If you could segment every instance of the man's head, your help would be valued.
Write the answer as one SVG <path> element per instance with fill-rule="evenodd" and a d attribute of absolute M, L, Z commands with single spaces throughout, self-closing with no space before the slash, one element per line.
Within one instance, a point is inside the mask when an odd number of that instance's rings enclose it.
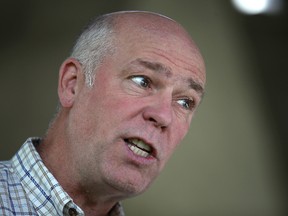
<path fill-rule="evenodd" d="M 80 187 L 87 191 L 96 191 L 103 194 L 113 191 L 120 197 L 131 196 L 143 192 L 161 171 L 171 155 L 188 131 L 193 116 L 202 96 L 206 79 L 204 62 L 198 49 L 187 33 L 178 23 L 164 16 L 146 12 L 120 12 L 106 15 L 90 26 L 79 39 L 70 58 L 65 61 L 60 68 L 58 93 L 62 108 L 55 122 L 61 129 L 57 131 L 58 143 L 63 143 L 69 157 L 70 174 Z M 95 26 L 101 29 L 100 33 L 94 30 Z"/>

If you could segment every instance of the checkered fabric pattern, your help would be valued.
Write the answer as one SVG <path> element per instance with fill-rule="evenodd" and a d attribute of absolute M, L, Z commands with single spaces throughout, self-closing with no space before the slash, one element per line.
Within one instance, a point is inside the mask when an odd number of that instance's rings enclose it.
<path fill-rule="evenodd" d="M 26 216 L 41 215 L 45 216 L 50 215 L 54 216 L 59 215 L 69 216 L 76 215 L 80 216 L 85 214 L 72 200 L 70 196 L 66 193 L 46 167 L 42 161 L 34 146 L 40 144 L 40 138 L 29 138 L 23 145 L 16 155 L 9 161 L 4 161 L 0 162 L 0 215 L 9 216 L 9 215 Z M 125 215 L 120 204 L 116 204 L 109 215 L 110 216 L 123 216 Z"/>

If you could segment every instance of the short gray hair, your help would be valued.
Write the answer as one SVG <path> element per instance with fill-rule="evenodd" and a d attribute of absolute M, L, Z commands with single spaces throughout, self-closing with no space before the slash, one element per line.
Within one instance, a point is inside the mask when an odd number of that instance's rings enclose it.
<path fill-rule="evenodd" d="M 85 81 L 88 87 L 92 87 L 94 83 L 95 79 L 95 73 L 96 69 L 100 66 L 104 58 L 114 50 L 113 41 L 114 32 L 113 17 L 108 15 L 102 15 L 91 21 L 83 31 L 77 40 L 73 48 L 71 53 L 71 57 L 75 58 L 82 64 L 85 77 Z"/>

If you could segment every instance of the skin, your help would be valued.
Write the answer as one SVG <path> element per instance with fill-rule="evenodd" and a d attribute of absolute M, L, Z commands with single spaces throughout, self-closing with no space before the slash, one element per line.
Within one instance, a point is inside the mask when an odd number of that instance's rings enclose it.
<path fill-rule="evenodd" d="M 58 89 L 59 99 L 62 107 L 42 143 L 37 148 L 45 164 L 60 183 L 64 189 L 84 211 L 86 215 L 106 215 L 116 202 L 141 193 L 146 190 L 161 171 L 171 155 L 187 133 L 194 113 L 201 100 L 205 83 L 205 69 L 203 60 L 196 46 L 184 29 L 175 22 L 165 17 L 149 13 L 142 12 L 126 13 L 115 14 L 117 38 L 115 38 L 116 51 L 110 56 L 105 57 L 103 64 L 97 69 L 95 83 L 92 89 L 86 86 L 81 64 L 76 60 L 72 58 L 67 59 L 60 68 Z M 131 138 L 137 138 L 146 142 L 153 150 L 148 157 L 137 156 L 128 148 L 127 140 Z"/>

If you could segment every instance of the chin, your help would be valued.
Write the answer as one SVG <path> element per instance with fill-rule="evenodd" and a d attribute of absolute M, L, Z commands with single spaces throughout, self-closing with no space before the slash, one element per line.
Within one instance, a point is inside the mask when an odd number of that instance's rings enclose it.
<path fill-rule="evenodd" d="M 142 179 L 140 181 L 136 179 L 131 178 L 127 178 L 125 175 L 126 178 L 112 178 L 106 179 L 106 183 L 108 183 L 108 184 L 119 192 L 123 194 L 128 197 L 130 197 L 138 195 L 142 193 L 147 190 L 151 182 L 147 180 L 148 181 L 146 181 Z"/>

